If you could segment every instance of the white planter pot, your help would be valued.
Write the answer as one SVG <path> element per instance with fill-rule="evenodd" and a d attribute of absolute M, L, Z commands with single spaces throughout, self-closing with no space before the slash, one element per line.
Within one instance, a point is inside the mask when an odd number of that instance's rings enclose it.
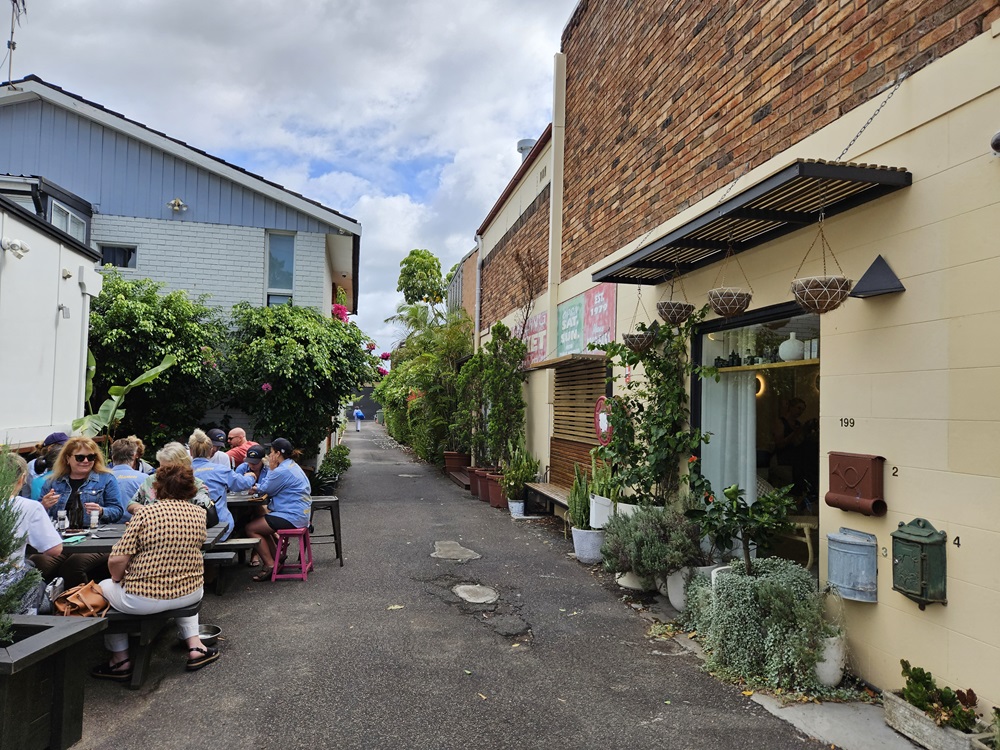
<path fill-rule="evenodd" d="M 649 591 L 657 589 L 655 583 L 652 579 L 640 577 L 631 572 L 616 575 L 616 581 L 621 587 L 632 590 L 641 591 Z"/>
<path fill-rule="evenodd" d="M 687 567 L 668 577 L 665 583 L 666 591 L 661 590 L 667 597 L 672 607 L 679 612 L 683 612 L 686 607 L 686 586 L 693 574 L 698 573 L 711 576 L 713 570 L 720 567 L 719 563 L 707 566 Z"/>
<path fill-rule="evenodd" d="M 524 517 L 525 513 L 525 502 L 508 501 L 508 505 L 511 516 L 516 517 Z"/>
<path fill-rule="evenodd" d="M 604 540 L 604 534 L 603 530 L 582 530 L 573 526 L 572 532 L 575 554 L 578 561 L 585 564 L 596 564 L 602 561 L 600 550 Z"/>
<path fill-rule="evenodd" d="M 613 504 L 610 499 L 600 495 L 590 494 L 590 526 L 594 529 L 603 529 L 613 513 Z"/>
<path fill-rule="evenodd" d="M 632 504 L 624 503 L 619 501 L 615 507 L 615 512 L 620 515 L 627 516 L 634 514 L 638 510 L 640 506 L 636 504 Z"/>
<path fill-rule="evenodd" d="M 732 567 L 727 565 L 728 566 L 718 566 L 710 572 L 712 589 L 714 589 L 719 576 L 732 573 Z"/>
<path fill-rule="evenodd" d="M 846 637 L 843 634 L 823 639 L 821 656 L 816 666 L 816 675 L 819 682 L 823 685 L 829 687 L 836 687 L 843 678 L 847 654 L 847 648 Z"/>

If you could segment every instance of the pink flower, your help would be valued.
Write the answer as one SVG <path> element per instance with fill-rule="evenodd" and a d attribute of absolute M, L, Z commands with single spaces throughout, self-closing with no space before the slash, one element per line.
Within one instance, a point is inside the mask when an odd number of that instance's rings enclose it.
<path fill-rule="evenodd" d="M 261 386 L 262 391 L 266 393 L 272 391 L 272 385 L 269 383 L 264 382 Z"/>
<path fill-rule="evenodd" d="M 373 351 L 376 347 L 376 346 L 375 342 L 369 342 L 365 345 L 368 351 Z"/>
<path fill-rule="evenodd" d="M 380 366 L 376 368 L 377 373 L 381 376 L 383 376 L 387 375 L 389 371 L 385 368 L 384 368 Z"/>
<path fill-rule="evenodd" d="M 331 312 L 332 316 L 337 318 L 344 322 L 348 322 L 348 309 L 343 305 L 334 303 L 331 308 Z"/>
<path fill-rule="evenodd" d="M 387 360 L 391 359 L 391 353 L 387 352 L 383 352 L 379 355 L 381 360 Z"/>

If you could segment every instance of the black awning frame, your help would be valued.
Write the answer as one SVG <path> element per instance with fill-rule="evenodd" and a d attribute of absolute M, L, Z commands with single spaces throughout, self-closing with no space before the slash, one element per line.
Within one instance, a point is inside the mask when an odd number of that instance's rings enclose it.
<path fill-rule="evenodd" d="M 722 260 L 731 245 L 733 253 L 742 252 L 818 222 L 821 216 L 829 217 L 852 209 L 912 184 L 912 174 L 902 168 L 800 159 L 780 171 L 705 212 L 673 231 L 593 274 L 592 281 L 654 285 Z"/>

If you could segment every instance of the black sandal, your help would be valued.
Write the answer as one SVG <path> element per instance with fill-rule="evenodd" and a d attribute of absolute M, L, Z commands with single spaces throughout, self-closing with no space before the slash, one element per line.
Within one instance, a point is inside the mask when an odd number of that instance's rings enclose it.
<path fill-rule="evenodd" d="M 272 576 L 273 567 L 262 566 L 259 572 L 251 577 L 252 581 L 261 582 L 270 581 Z"/>
<path fill-rule="evenodd" d="M 118 681 L 124 681 L 130 679 L 133 673 L 133 669 L 130 663 L 130 659 L 127 658 L 114 664 L 102 663 L 98 665 L 91 670 L 91 675 L 96 678 Z M 129 664 L 128 669 L 119 669 L 124 665 Z"/>
<path fill-rule="evenodd" d="M 187 659 L 186 671 L 195 671 L 218 659 L 220 655 L 219 649 L 211 647 L 206 648 L 196 647 L 190 647 L 189 652 L 193 651 L 198 652 L 203 656 Z"/>

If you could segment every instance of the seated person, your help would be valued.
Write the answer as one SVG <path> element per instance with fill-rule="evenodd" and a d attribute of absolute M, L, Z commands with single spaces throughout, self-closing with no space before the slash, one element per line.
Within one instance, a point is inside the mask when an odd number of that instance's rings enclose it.
<path fill-rule="evenodd" d="M 215 449 L 210 438 L 201 429 L 196 429 L 190 437 L 188 443 L 192 458 L 191 464 L 196 478 L 201 480 L 207 487 L 217 513 L 219 522 L 226 524 L 227 528 L 221 539 L 228 539 L 234 529 L 235 523 L 227 504 L 227 492 L 249 490 L 255 483 L 254 475 L 240 474 L 231 469 L 212 462 L 211 458 Z"/>
<path fill-rule="evenodd" d="M 110 577 L 100 583 L 103 594 L 114 609 L 130 614 L 150 614 L 194 605 L 202 599 L 204 574 L 202 547 L 205 541 L 206 511 L 193 502 L 197 489 L 191 467 L 175 463 L 159 467 L 155 475 L 154 494 L 160 499 L 154 504 L 137 508 L 121 539 L 114 545 L 108 565 Z M 196 615 L 176 618 L 179 637 L 187 642 L 187 671 L 197 670 L 219 658 L 219 649 L 206 647 L 199 637 L 199 619 Z M 128 651 L 128 634 L 106 634 L 104 643 L 111 654 L 109 661 L 94 668 L 92 676 L 125 682 L 132 675 L 132 667 Z"/>
<path fill-rule="evenodd" d="M 147 475 L 136 469 L 138 449 L 138 440 L 133 438 L 123 438 L 113 442 L 111 447 L 112 471 L 118 483 L 121 497 L 128 503 L 145 481 Z M 127 510 L 123 516 L 122 521 L 127 522 L 132 516 Z"/>
<path fill-rule="evenodd" d="M 264 480 L 268 472 L 268 466 L 263 462 L 266 452 L 264 447 L 259 445 L 254 445 L 247 450 L 245 460 L 234 470 L 239 474 L 252 474 L 255 478 L 255 483 L 258 484 Z"/>
<path fill-rule="evenodd" d="M 157 452 L 156 459 L 160 466 L 169 465 L 179 465 L 191 468 L 191 457 L 186 447 L 178 442 L 170 442 Z M 157 500 L 155 486 L 155 475 L 148 475 L 127 505 L 127 511 L 133 515 L 139 507 L 154 504 Z M 195 477 L 196 493 L 190 501 L 207 510 L 214 507 L 207 486 L 199 479 Z"/>

